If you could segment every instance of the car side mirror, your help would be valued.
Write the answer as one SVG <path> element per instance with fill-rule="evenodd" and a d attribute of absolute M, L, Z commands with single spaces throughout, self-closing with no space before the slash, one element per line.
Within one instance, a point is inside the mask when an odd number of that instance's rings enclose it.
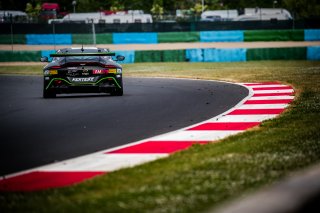
<path fill-rule="evenodd" d="M 48 57 L 46 56 L 42 57 L 40 59 L 41 62 L 48 62 Z"/>
<path fill-rule="evenodd" d="M 125 56 L 119 55 L 116 56 L 116 61 L 121 61 L 125 60 Z"/>

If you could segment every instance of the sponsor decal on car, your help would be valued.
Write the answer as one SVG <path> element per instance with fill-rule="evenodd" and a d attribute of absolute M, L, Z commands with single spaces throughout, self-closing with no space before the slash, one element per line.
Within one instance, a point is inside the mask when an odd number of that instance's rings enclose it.
<path fill-rule="evenodd" d="M 98 70 L 93 70 L 93 74 L 108 74 L 108 69 L 96 69 Z"/>
<path fill-rule="evenodd" d="M 71 82 L 93 82 L 95 78 L 93 77 L 89 77 L 85 78 L 71 78 Z"/>
<path fill-rule="evenodd" d="M 114 74 L 118 73 L 117 72 L 117 69 L 109 69 L 109 73 Z"/>
<path fill-rule="evenodd" d="M 58 74 L 58 70 L 49 70 L 49 74 L 51 75 L 55 75 Z"/>

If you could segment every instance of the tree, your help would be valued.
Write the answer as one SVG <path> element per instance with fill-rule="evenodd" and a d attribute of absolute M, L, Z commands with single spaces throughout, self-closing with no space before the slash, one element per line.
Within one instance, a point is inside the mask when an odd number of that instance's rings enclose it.
<path fill-rule="evenodd" d="M 31 3 L 27 3 L 26 6 L 25 12 L 26 10 L 26 12 L 29 16 L 29 17 L 33 18 L 37 18 L 39 16 L 41 9 L 41 7 L 40 2 L 36 2 L 36 4 L 33 8 L 33 5 Z"/>
<path fill-rule="evenodd" d="M 116 2 L 115 0 L 110 8 L 110 10 L 115 12 L 118 11 L 123 11 L 124 10 L 124 6 L 121 2 L 120 4 L 120 1 L 116 0 Z"/>
<path fill-rule="evenodd" d="M 202 8 L 202 4 L 198 3 L 196 3 L 194 7 L 190 9 L 193 10 L 196 15 L 200 15 L 202 13 L 202 9 L 204 12 L 207 8 L 207 5 L 204 5 L 204 8 Z"/>
<path fill-rule="evenodd" d="M 198 3 L 196 3 L 193 8 L 190 8 L 191 13 L 196 17 L 194 17 L 196 21 L 201 15 L 202 11 L 205 11 L 207 9 L 207 5 L 204 5 L 204 8 L 202 8 L 202 4 Z"/>
<path fill-rule="evenodd" d="M 163 3 L 163 1 L 161 0 L 154 0 L 153 3 L 151 10 L 151 12 L 156 18 L 157 19 L 162 19 L 162 16 L 164 12 Z"/>
<path fill-rule="evenodd" d="M 76 7 L 76 11 L 79 12 L 95 12 L 99 11 L 101 6 L 101 2 L 96 0 L 76 0 L 77 2 Z M 71 0 L 69 4 L 71 5 L 71 1 L 72 2 Z"/>
<path fill-rule="evenodd" d="M 284 2 L 285 7 L 291 11 L 295 17 L 293 18 L 301 18 L 316 17 L 320 17 L 320 2 L 316 0 L 284 0 L 283 4 Z"/>

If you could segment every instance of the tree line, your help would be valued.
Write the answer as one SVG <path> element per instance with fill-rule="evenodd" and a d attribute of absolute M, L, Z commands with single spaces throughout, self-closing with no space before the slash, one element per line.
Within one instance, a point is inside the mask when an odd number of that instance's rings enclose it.
<path fill-rule="evenodd" d="M 202 10 L 201 0 L 122 0 L 75 0 L 76 4 L 75 8 L 77 12 L 92 12 L 106 10 L 116 11 L 123 10 L 142 10 L 146 13 L 161 14 L 174 13 L 177 9 L 192 10 L 198 12 Z M 205 10 L 235 9 L 252 8 L 258 7 L 263 8 L 283 8 L 287 9 L 297 18 L 301 18 L 320 17 L 320 0 L 236 0 L 204 0 Z M 73 6 L 72 4 L 73 0 L 7 0 L 0 2 L 0 10 L 18 10 L 25 11 L 31 7 L 39 9 L 39 5 L 45 2 L 59 3 L 62 11 L 69 12 L 73 12 Z"/>

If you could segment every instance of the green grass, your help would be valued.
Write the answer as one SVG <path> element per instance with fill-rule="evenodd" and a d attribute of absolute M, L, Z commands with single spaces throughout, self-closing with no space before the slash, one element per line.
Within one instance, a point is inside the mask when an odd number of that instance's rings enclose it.
<path fill-rule="evenodd" d="M 206 145 L 196 145 L 187 150 L 175 154 L 167 158 L 129 169 L 125 169 L 95 178 L 75 186 L 30 193 L 0 193 L 0 209 L 4 212 L 199 212 L 216 206 L 230 199 L 238 197 L 279 180 L 295 171 L 320 162 L 320 124 L 318 120 L 320 116 L 320 62 L 300 61 L 258 61 L 243 63 L 155 63 L 124 65 L 125 76 L 147 76 L 192 78 L 225 80 L 237 82 L 254 82 L 277 81 L 293 85 L 297 92 L 297 97 L 289 109 L 277 119 L 265 121 L 259 127 L 238 135 L 230 137 L 220 142 Z M 32 72 L 38 74 L 39 66 L 35 66 Z M 0 67 L 0 73 L 7 72 L 5 67 Z M 19 71 L 21 67 L 11 68 Z"/>
<path fill-rule="evenodd" d="M 42 70 L 44 66 L 40 65 L 29 65 L 23 66 L 23 62 L 21 62 L 21 66 L 16 65 L 6 66 L 1 65 L 1 62 L 0 65 L 0 74 L 3 75 L 40 75 L 43 73 Z"/>

